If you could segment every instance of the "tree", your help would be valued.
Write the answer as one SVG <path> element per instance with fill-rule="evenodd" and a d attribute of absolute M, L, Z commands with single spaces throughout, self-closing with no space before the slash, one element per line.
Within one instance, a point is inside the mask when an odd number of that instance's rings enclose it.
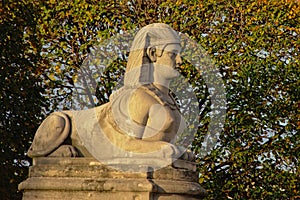
<path fill-rule="evenodd" d="M 227 1 L 189 1 L 185 0 L 169 1 L 103 1 L 99 2 L 91 0 L 67 2 L 52 0 L 47 1 L 37 1 L 33 4 L 40 9 L 37 19 L 36 37 L 41 43 L 42 57 L 37 68 L 44 69 L 40 77 L 44 77 L 44 94 L 52 100 L 51 109 L 58 107 L 67 109 L 71 107 L 70 103 L 77 74 L 90 51 L 102 41 L 118 33 L 142 27 L 152 22 L 163 22 L 172 26 L 175 30 L 187 34 L 201 45 L 211 57 L 218 67 L 226 88 L 227 107 L 226 120 L 218 142 L 213 151 L 205 157 L 199 157 L 198 161 L 201 175 L 199 181 L 209 192 L 207 199 L 265 199 L 298 198 L 300 189 L 297 179 L 299 175 L 299 128 L 297 112 L 299 112 L 299 40 L 300 28 L 299 3 L 293 0 L 281 1 L 268 1 L 262 0 L 240 1 L 233 0 Z M 200 104 L 207 105 L 200 114 L 201 121 L 197 136 L 193 144 L 193 148 L 196 153 L 200 153 L 201 143 L 210 121 L 211 101 L 202 76 L 192 66 L 185 62 L 181 69 L 181 73 L 189 79 L 196 89 Z M 112 64 L 105 75 L 111 79 L 108 81 L 104 79 L 97 91 L 97 96 L 100 103 L 106 102 L 114 86 L 112 78 L 120 73 L 118 62 L 124 67 L 124 60 L 119 60 Z"/>
<path fill-rule="evenodd" d="M 44 116 L 43 107 L 50 107 L 46 104 L 45 96 L 42 96 L 43 88 L 42 78 L 38 77 L 42 69 L 36 65 L 39 58 L 38 49 L 40 44 L 35 36 L 36 27 L 34 7 L 31 3 L 26 3 L 26 1 L 4 1 L 0 8 L 0 68 L 0 82 L 1 86 L 0 97 L 0 132 L 1 136 L 0 143 L 1 148 L 0 163 L 1 166 L 0 171 L 1 176 L 0 191 L 0 199 L 21 199 L 21 194 L 17 192 L 17 185 L 27 177 L 29 161 L 25 154 L 30 145 L 34 133 L 41 120 Z"/>

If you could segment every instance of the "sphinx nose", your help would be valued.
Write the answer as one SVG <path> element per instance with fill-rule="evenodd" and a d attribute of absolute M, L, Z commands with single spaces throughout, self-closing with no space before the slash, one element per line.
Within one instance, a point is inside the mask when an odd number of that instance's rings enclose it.
<path fill-rule="evenodd" d="M 176 59 L 176 63 L 177 65 L 181 65 L 182 63 L 182 59 L 180 54 L 177 54 Z"/>

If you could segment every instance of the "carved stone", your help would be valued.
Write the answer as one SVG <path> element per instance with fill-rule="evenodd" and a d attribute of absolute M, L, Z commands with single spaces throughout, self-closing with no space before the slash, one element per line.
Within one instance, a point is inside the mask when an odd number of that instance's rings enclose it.
<path fill-rule="evenodd" d="M 19 185 L 19 190 L 23 191 L 23 200 L 42 199 L 98 199 L 113 200 L 117 199 L 168 200 L 185 200 L 202 199 L 206 194 L 205 190 L 198 184 L 198 174 L 195 166 L 193 154 L 189 152 L 183 147 L 175 145 L 177 135 L 181 133 L 186 127 L 185 122 L 175 101 L 170 94 L 169 87 L 170 80 L 179 75 L 176 69 L 181 63 L 180 53 L 181 49 L 179 37 L 175 31 L 167 25 L 158 23 L 146 26 L 138 32 L 133 42 L 127 65 L 124 81 L 124 86 L 111 95 L 109 103 L 88 110 L 74 111 L 63 111 L 53 113 L 44 120 L 37 131 L 28 155 L 33 158 L 33 164 L 30 168 L 29 178 Z"/>
<path fill-rule="evenodd" d="M 54 156 L 85 156 L 101 156 L 98 152 L 99 148 L 103 151 L 109 149 L 112 155 L 124 156 L 122 151 L 117 152 L 116 149 L 110 150 L 110 146 L 115 146 L 126 152 L 132 152 L 137 154 L 153 152 L 156 152 L 157 156 L 166 155 L 170 158 L 182 156 L 189 157 L 183 149 L 174 145 L 176 135 L 185 129 L 185 122 L 173 98 L 169 93 L 169 84 L 171 79 L 179 75 L 176 69 L 181 63 L 180 50 L 181 52 L 180 39 L 176 32 L 166 24 L 160 24 L 159 23 L 149 25 L 141 29 L 137 34 L 133 42 L 129 56 L 124 77 L 124 86 L 110 96 L 110 102 L 90 110 L 82 111 L 64 111 L 52 113 L 49 117 L 45 119 L 37 131 L 32 144 L 28 152 L 29 157 Z M 102 142 L 101 137 L 109 139 L 107 143 Z M 90 144 L 95 141 L 99 142 L 96 144 Z"/>
<path fill-rule="evenodd" d="M 198 179 L 198 173 L 191 169 L 195 168 L 195 164 L 187 161 L 178 160 L 177 165 L 182 167 L 178 168 L 169 166 L 158 170 L 140 173 L 119 171 L 108 167 L 93 158 L 59 158 L 51 157 L 41 158 L 34 158 L 34 165 L 30 167 L 28 179 L 19 185 L 19 190 L 23 190 L 23 200 L 51 200 L 56 199 L 73 200 L 84 199 L 97 200 L 101 199 L 106 200 L 157 200 L 192 200 L 201 199 L 206 195 L 206 191 L 197 183 Z"/>

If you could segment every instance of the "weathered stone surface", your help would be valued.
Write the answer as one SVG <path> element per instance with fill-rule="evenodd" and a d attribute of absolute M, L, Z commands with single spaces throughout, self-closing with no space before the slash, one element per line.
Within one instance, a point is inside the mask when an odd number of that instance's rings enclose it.
<path fill-rule="evenodd" d="M 109 158 L 126 157 L 129 153 L 131 157 L 137 157 L 136 161 L 140 161 L 140 156 L 161 158 L 160 163 L 156 163 L 151 167 L 158 168 L 171 164 L 174 158 L 183 158 L 190 161 L 194 158 L 185 151 L 188 145 L 184 147 L 178 145 L 176 140 L 181 133 L 186 129 L 186 123 L 174 98 L 170 93 L 169 87 L 171 80 L 179 76 L 179 72 L 176 69 L 182 62 L 180 54 L 181 50 L 181 43 L 179 35 L 169 25 L 161 23 L 155 23 L 144 27 L 137 33 L 132 43 L 124 76 L 124 86 L 115 91 L 110 97 L 109 103 L 88 110 L 68 111 L 57 112 L 53 113 L 45 119 L 38 129 L 28 153 L 29 157 L 47 157 L 51 156 L 56 157 L 94 157 L 102 162 Z M 124 162 L 120 158 L 119 163 Z"/>
<path fill-rule="evenodd" d="M 86 192 L 70 191 L 45 191 L 41 192 L 41 191 L 36 192 L 36 191 L 29 194 L 24 194 L 24 199 L 37 200 L 52 200 L 57 199 L 62 200 L 73 200 L 77 199 L 84 200 L 151 200 L 199 200 L 199 198 L 196 198 L 192 196 L 184 195 L 172 194 L 174 195 L 167 195 L 155 193 L 143 192 L 132 192 L 110 193 L 102 193 L 90 191 Z"/>
<path fill-rule="evenodd" d="M 206 195 L 206 191 L 197 183 L 198 177 L 198 173 L 189 169 L 175 168 L 170 166 L 151 172 L 137 172 L 119 171 L 113 168 L 105 166 L 93 158 L 35 158 L 34 165 L 30 167 L 29 178 L 19 185 L 19 190 L 23 191 L 23 200 L 28 200 L 37 199 L 41 200 L 52 199 L 64 199 L 68 200 L 87 199 L 99 199 L 112 200 L 119 199 L 130 200 L 135 199 L 148 200 L 160 199 L 158 200 L 201 199 Z"/>
<path fill-rule="evenodd" d="M 33 159 L 33 164 L 29 171 L 29 178 L 19 185 L 19 190 L 23 191 L 23 200 L 40 199 L 38 200 L 55 199 L 75 200 L 82 199 L 127 200 L 188 200 L 201 199 L 206 195 L 206 191 L 199 185 L 196 167 L 193 162 L 194 156 L 191 152 L 187 151 L 189 134 L 183 133 L 186 127 L 184 118 L 169 89 L 170 81 L 180 74 L 175 70 L 182 62 L 180 55 L 181 48 L 179 35 L 167 24 L 155 23 L 142 28 L 137 34 L 132 44 L 124 77 L 124 85 L 112 94 L 108 103 L 88 110 L 55 112 L 45 119 L 37 131 L 28 153 Z M 181 137 L 184 143 L 178 143 Z"/>

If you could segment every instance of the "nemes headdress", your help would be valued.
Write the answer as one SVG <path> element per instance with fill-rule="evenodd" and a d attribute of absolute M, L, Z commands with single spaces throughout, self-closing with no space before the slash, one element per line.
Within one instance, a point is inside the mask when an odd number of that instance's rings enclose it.
<path fill-rule="evenodd" d="M 146 26 L 139 30 L 135 37 L 133 41 L 128 59 L 125 76 L 124 83 L 125 86 L 136 86 L 144 84 L 153 83 L 153 70 L 151 66 L 152 65 L 149 61 L 147 57 L 146 50 L 149 47 L 160 46 L 162 47 L 168 44 L 180 44 L 180 38 L 176 31 L 172 29 L 169 25 L 161 23 L 155 23 Z"/>

